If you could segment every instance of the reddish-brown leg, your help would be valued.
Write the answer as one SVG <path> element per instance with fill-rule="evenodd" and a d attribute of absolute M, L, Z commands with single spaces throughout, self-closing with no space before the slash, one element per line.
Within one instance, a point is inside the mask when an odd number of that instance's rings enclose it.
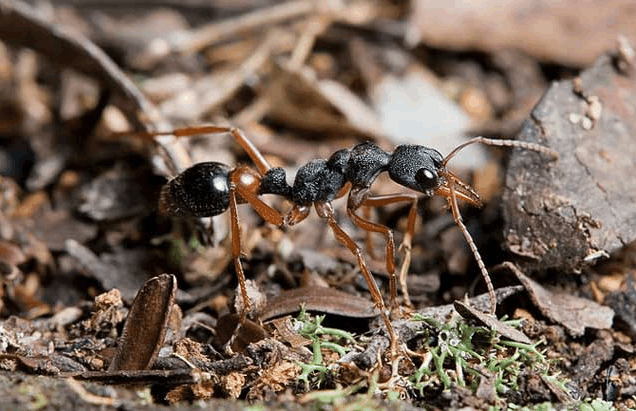
<path fill-rule="evenodd" d="M 404 254 L 399 276 L 400 287 L 404 296 L 405 305 L 412 306 L 409 296 L 406 284 L 406 278 L 411 260 L 411 246 L 415 228 L 415 222 L 417 215 L 417 195 L 409 193 L 402 193 L 387 195 L 368 197 L 361 201 L 360 206 L 369 207 L 378 207 L 400 202 L 407 202 L 411 204 L 407 222 L 407 229 L 400 247 Z M 355 196 L 354 201 L 350 202 L 347 209 L 349 215 L 355 225 L 368 232 L 376 232 L 384 234 L 387 242 L 386 249 L 386 263 L 387 271 L 390 277 L 391 306 L 394 308 L 398 307 L 397 298 L 397 279 L 395 273 L 395 259 L 394 255 L 395 249 L 393 234 L 389 228 L 383 225 L 372 222 L 356 214 L 355 202 Z"/>
<path fill-rule="evenodd" d="M 455 188 L 456 180 L 451 177 L 447 181 L 447 187 L 449 191 L 449 195 L 448 197 L 451 209 L 455 222 L 460 229 L 474 256 L 487 287 L 491 305 L 490 314 L 494 316 L 496 309 L 496 296 L 491 279 L 476 245 L 465 225 L 459 210 L 457 199 L 458 197 Z"/>
<path fill-rule="evenodd" d="M 230 187 L 229 202 L 231 226 L 231 238 L 232 244 L 231 249 L 231 253 L 235 268 L 242 300 L 242 309 L 240 313 L 240 319 L 238 324 L 230 339 L 226 344 L 226 349 L 228 352 L 240 328 L 244 323 L 248 314 L 251 310 L 251 303 L 247 293 L 245 276 L 240 259 L 241 249 L 241 236 L 237 206 L 235 187 Z"/>
<path fill-rule="evenodd" d="M 211 126 L 201 126 L 191 127 L 180 130 L 176 130 L 171 133 L 177 137 L 208 133 L 230 133 L 237 142 L 246 152 L 250 158 L 254 163 L 262 175 L 271 168 L 271 167 L 267 161 L 261 153 L 247 137 L 242 130 L 232 127 L 222 127 L 210 125 Z"/>
<path fill-rule="evenodd" d="M 254 170 L 247 166 L 239 166 L 231 172 L 230 180 L 240 198 L 251 205 L 258 214 L 267 222 L 280 227 L 283 223 L 283 218 L 279 212 L 260 199 L 258 193 L 261 177 Z"/>
<path fill-rule="evenodd" d="M 372 231 L 365 230 L 365 245 L 367 253 L 372 260 L 379 260 L 379 257 L 376 253 L 375 248 L 373 244 L 372 237 Z M 362 214 L 363 214 L 362 218 L 367 221 L 371 221 L 371 207 L 362 207 Z"/>
<path fill-rule="evenodd" d="M 240 261 L 241 247 L 241 240 L 240 223 L 237 210 L 237 194 L 243 200 L 249 203 L 262 218 L 269 223 L 277 226 L 281 226 L 283 222 L 283 217 L 273 208 L 261 200 L 256 193 L 259 185 L 260 179 L 259 175 L 253 170 L 246 166 L 239 166 L 230 173 L 230 210 L 232 245 L 232 255 L 239 284 L 241 295 L 243 299 L 244 312 L 240 313 L 241 323 L 242 324 L 251 308 L 249 299 L 247 295 L 244 272 Z"/>
<path fill-rule="evenodd" d="M 177 137 L 186 137 L 201 134 L 230 133 L 237 142 L 246 152 L 258 169 L 261 175 L 271 168 L 271 167 L 265 158 L 249 139 L 245 135 L 243 131 L 237 128 L 209 125 L 196 126 L 173 130 L 165 132 L 155 132 L 117 133 L 114 135 L 131 136 L 138 136 L 144 138 L 151 138 L 155 136 L 169 135 L 173 135 Z"/>
<path fill-rule="evenodd" d="M 339 242 L 346 246 L 357 259 L 360 269 L 364 277 L 374 302 L 376 306 L 380 311 L 388 333 L 390 341 L 390 350 L 393 357 L 397 352 L 398 342 L 398 338 L 390 321 L 389 314 L 380 291 L 366 264 L 361 250 L 355 242 L 338 224 L 335 218 L 333 209 L 330 203 L 314 203 L 317 214 L 322 218 L 326 219 L 336 238 Z"/>
<path fill-rule="evenodd" d="M 238 202 L 238 198 L 249 203 L 260 216 L 267 222 L 278 226 L 282 225 L 283 219 L 281 215 L 274 209 L 265 203 L 257 196 L 256 191 L 259 185 L 260 177 L 255 171 L 246 166 L 239 166 L 230 173 L 230 180 L 229 203 L 231 226 L 231 253 L 238 281 L 242 303 L 242 309 L 239 315 L 239 321 L 230 339 L 225 346 L 226 351 L 231 352 L 230 348 L 242 326 L 245 322 L 247 315 L 251 310 L 251 302 L 247 293 L 246 283 L 246 279 L 240 259 L 241 253 L 241 237 L 240 222 L 237 209 Z"/>

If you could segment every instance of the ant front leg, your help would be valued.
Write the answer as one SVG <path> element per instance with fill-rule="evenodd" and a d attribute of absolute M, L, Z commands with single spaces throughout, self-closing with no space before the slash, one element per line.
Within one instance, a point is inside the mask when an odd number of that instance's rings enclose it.
<path fill-rule="evenodd" d="M 473 239 L 465 225 L 459 209 L 458 201 L 457 200 L 458 196 L 455 185 L 457 183 L 457 179 L 451 177 L 448 183 L 449 194 L 448 199 L 453 217 L 464 238 L 472 252 L 477 263 L 483 279 L 487 287 L 490 303 L 490 309 L 489 314 L 494 316 L 496 311 L 497 302 L 496 295 L 493 284 L 487 269 L 479 251 Z M 448 174 L 447 177 L 452 175 Z"/>
<path fill-rule="evenodd" d="M 553 160 L 557 160 L 559 156 L 557 152 L 547 147 L 535 143 L 513 140 L 499 140 L 487 138 L 479 136 L 471 139 L 458 146 L 443 158 L 438 168 L 439 175 L 444 177 L 444 183 L 434 193 L 447 198 L 455 221 L 471 250 L 474 256 L 487 287 L 491 303 L 490 314 L 494 316 L 496 309 L 496 296 L 491 279 L 475 243 L 465 225 L 459 210 L 458 199 L 466 200 L 474 205 L 479 206 L 481 203 L 477 194 L 469 185 L 464 183 L 453 173 L 446 169 L 446 166 L 453 157 L 467 146 L 478 143 L 498 147 L 514 147 L 526 150 L 534 151 L 549 157 Z"/>
<path fill-rule="evenodd" d="M 354 212 L 361 206 L 368 207 L 378 207 L 400 202 L 410 202 L 410 208 L 407 223 L 407 229 L 402 242 L 399 248 L 404 252 L 404 257 L 400 268 L 399 279 L 400 285 L 404 298 L 404 302 L 408 307 L 412 307 L 406 283 L 406 279 L 411 260 L 412 239 L 414 235 L 415 227 L 415 222 L 417 215 L 417 196 L 414 194 L 403 193 L 369 197 L 365 196 L 368 189 L 353 189 L 350 195 L 347 210 L 349 216 L 355 225 L 368 232 L 377 232 L 385 235 L 386 241 L 386 266 L 390 279 L 391 305 L 394 309 L 399 306 L 397 300 L 397 280 L 395 272 L 395 248 L 393 232 L 386 226 L 372 222 L 362 217 Z"/>

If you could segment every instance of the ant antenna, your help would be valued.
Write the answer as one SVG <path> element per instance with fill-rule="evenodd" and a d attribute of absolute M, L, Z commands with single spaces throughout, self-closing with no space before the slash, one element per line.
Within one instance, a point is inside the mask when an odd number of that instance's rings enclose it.
<path fill-rule="evenodd" d="M 558 152 L 539 144 L 516 140 L 503 139 L 503 140 L 487 138 L 480 136 L 471 139 L 459 145 L 444 158 L 442 162 L 442 168 L 461 150 L 470 145 L 477 143 L 481 143 L 487 145 L 501 147 L 514 147 L 537 152 L 550 156 L 554 160 L 558 160 Z"/>

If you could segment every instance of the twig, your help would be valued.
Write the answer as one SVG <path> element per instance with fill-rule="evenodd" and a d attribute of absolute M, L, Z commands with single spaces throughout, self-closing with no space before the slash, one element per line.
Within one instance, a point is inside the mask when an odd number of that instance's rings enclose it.
<path fill-rule="evenodd" d="M 311 13 L 317 9 L 317 2 L 310 0 L 304 1 L 293 1 L 274 6 L 266 9 L 257 10 L 232 19 L 228 19 L 224 21 L 203 26 L 191 32 L 182 32 L 168 39 L 172 50 L 176 52 L 187 53 L 193 53 L 198 51 L 215 43 L 228 38 L 242 32 L 252 30 L 266 25 L 278 23 L 287 20 L 303 16 Z"/>

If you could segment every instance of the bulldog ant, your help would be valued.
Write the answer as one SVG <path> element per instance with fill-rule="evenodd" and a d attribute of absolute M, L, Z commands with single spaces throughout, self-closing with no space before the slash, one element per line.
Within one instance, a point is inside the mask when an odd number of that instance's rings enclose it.
<path fill-rule="evenodd" d="M 476 143 L 504 147 L 515 147 L 538 152 L 556 159 L 558 155 L 553 150 L 537 144 L 512 140 L 498 140 L 481 137 L 475 137 L 458 146 L 444 158 L 437 150 L 418 145 L 398 145 L 393 152 L 386 152 L 372 142 L 361 143 L 350 149 L 339 150 L 326 159 L 313 160 L 299 168 L 292 185 L 287 184 L 285 171 L 279 167 L 272 167 L 240 129 L 216 126 L 198 126 L 168 132 L 136 133 L 137 136 L 152 137 L 160 135 L 184 136 L 209 133 L 229 133 L 246 152 L 256 166 L 256 170 L 245 165 L 233 167 L 217 162 L 206 162 L 195 164 L 169 181 L 162 189 L 159 207 L 162 212 L 176 216 L 211 217 L 230 210 L 232 243 L 231 252 L 245 309 L 240 314 L 242 323 L 250 309 L 250 302 L 246 291 L 245 278 L 240 259 L 241 242 L 237 204 L 248 202 L 264 220 L 276 226 L 291 226 L 301 222 L 309 215 L 312 205 L 320 217 L 326 220 L 338 241 L 346 246 L 356 258 L 375 304 L 380 312 L 391 342 L 391 351 L 396 352 L 398 340 L 381 293 L 367 266 L 360 247 L 341 227 L 336 220 L 331 201 L 348 194 L 347 213 L 354 224 L 367 232 L 382 233 L 386 240 L 386 267 L 390 280 L 391 306 L 397 307 L 397 277 L 395 267 L 395 246 L 393 232 L 386 226 L 370 221 L 356 212 L 362 207 L 375 207 L 402 202 L 410 204 L 406 231 L 401 247 L 405 254 L 399 275 L 406 302 L 409 300 L 404 280 L 410 263 L 411 246 L 417 212 L 418 193 L 428 197 L 440 195 L 447 199 L 454 218 L 473 254 L 487 287 L 491 302 L 491 315 L 496 309 L 496 299 L 492 282 L 478 250 L 460 215 L 458 198 L 476 206 L 482 206 L 478 194 L 457 176 L 446 168 L 447 163 L 465 147 Z M 387 171 L 393 181 L 416 192 L 372 196 L 369 189 L 380 173 Z M 264 194 L 280 195 L 293 204 L 290 211 L 284 216 L 258 197 Z"/>

